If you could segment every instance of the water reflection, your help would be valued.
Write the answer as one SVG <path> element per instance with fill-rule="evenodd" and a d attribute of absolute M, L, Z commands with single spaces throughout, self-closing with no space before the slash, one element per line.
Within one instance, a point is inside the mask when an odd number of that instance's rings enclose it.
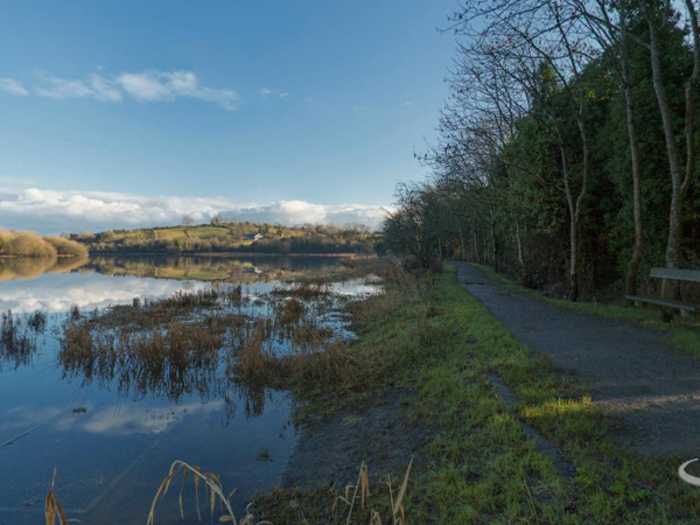
<path fill-rule="evenodd" d="M 246 284 L 278 280 L 286 275 L 312 269 L 316 272 L 322 272 L 326 269 L 337 266 L 340 258 L 298 257 L 244 257 L 181 255 L 113 256 L 97 255 L 90 258 L 85 270 L 97 272 L 106 275 L 148 277 L 146 278 L 207 281 L 230 280 Z"/>
<path fill-rule="evenodd" d="M 33 279 L 45 273 L 65 273 L 70 272 L 82 267 L 88 263 L 88 257 L 63 257 L 59 258 L 45 257 L 24 257 L 20 258 L 0 258 L 0 282 L 21 279 Z"/>
<path fill-rule="evenodd" d="M 282 293 L 272 293 L 276 288 L 301 279 L 303 274 L 332 272 L 339 261 L 318 258 L 128 257 L 97 257 L 87 261 L 26 259 L 0 260 L 0 311 L 15 311 L 13 336 L 2 336 L 12 344 L 0 345 L 0 478 L 14 482 L 0 487 L 0 524 L 42 524 L 42 500 L 55 465 L 61 478 L 58 496 L 70 515 L 92 525 L 111 525 L 118 514 L 120 524 L 143 523 L 153 493 L 173 459 L 183 459 L 220 474 L 225 487 L 239 487 L 236 503 L 239 512 L 245 505 L 245 498 L 257 490 L 275 485 L 297 438 L 290 424 L 292 400 L 287 393 L 236 381 L 222 353 L 239 343 L 218 340 L 212 351 L 200 356 L 191 366 L 179 366 L 144 355 L 141 361 L 108 352 L 99 360 L 93 354 L 62 356 L 59 329 L 70 316 L 71 305 L 78 305 L 84 319 L 91 319 L 93 309 L 116 305 L 133 305 L 136 296 L 140 310 L 147 311 L 144 299 L 166 298 L 180 291 L 203 293 L 221 286 L 220 281 L 240 282 L 244 310 L 216 310 L 250 320 L 274 307 L 270 303 L 292 305 Z M 327 290 L 335 296 L 377 292 L 377 285 L 361 280 L 335 283 Z M 336 303 L 324 300 L 330 305 L 318 314 L 319 321 L 341 329 Z M 29 320 L 36 309 L 48 314 L 46 330 L 33 332 Z M 260 463 L 255 459 L 263 447 L 269 451 L 275 461 Z M 178 511 L 169 516 L 163 513 L 164 523 L 181 523 Z M 284 336 L 271 343 L 270 351 L 276 351 L 284 345 Z M 201 309 L 195 322 L 206 323 L 207 311 Z M 290 308 L 280 308 L 279 314 L 295 318 Z M 106 329 L 104 337 L 118 337 L 118 330 Z M 199 346 L 193 339 L 182 355 Z M 23 344 L 24 335 L 36 344 Z M 228 329 L 236 322 L 229 316 Z M 135 329 L 129 337 L 140 337 Z M 216 331 L 207 324 L 209 335 Z"/>
<path fill-rule="evenodd" d="M 39 309 L 51 312 L 65 312 L 74 304 L 84 309 L 102 308 L 111 304 L 130 304 L 134 297 L 155 298 L 171 295 L 179 290 L 205 289 L 209 282 L 228 280 L 250 286 L 253 292 L 269 292 L 280 279 L 293 279 L 298 273 L 306 271 L 323 272 L 339 263 L 337 259 L 302 257 L 247 257 L 243 258 L 186 256 L 98 256 L 88 259 L 60 258 L 30 258 L 0 259 L 0 311 L 32 312 Z"/>

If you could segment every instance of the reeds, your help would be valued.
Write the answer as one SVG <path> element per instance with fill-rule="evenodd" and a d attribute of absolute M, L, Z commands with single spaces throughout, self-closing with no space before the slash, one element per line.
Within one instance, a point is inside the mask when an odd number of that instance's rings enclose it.
<path fill-rule="evenodd" d="M 340 503 L 345 504 L 347 512 L 345 523 L 349 525 L 352 523 L 353 513 L 359 510 L 369 509 L 370 525 L 384 525 L 381 512 L 370 506 L 371 492 L 368 466 L 362 461 L 356 485 L 347 485 L 343 495 L 337 497 L 333 505 L 333 511 L 337 513 Z M 401 484 L 395 493 L 391 476 L 387 475 L 385 482 L 388 489 L 389 503 L 389 513 L 385 517 L 387 524 L 406 525 L 406 512 L 403 502 L 406 495 L 413 459 L 411 458 Z M 357 509 L 358 492 L 359 494 L 359 509 Z"/>
<path fill-rule="evenodd" d="M 157 490 L 152 502 L 147 519 L 147 525 L 154 525 L 156 521 L 156 507 L 180 476 L 178 502 L 181 519 L 185 520 L 184 494 L 187 488 L 187 483 L 191 478 L 195 496 L 195 506 L 198 521 L 202 522 L 202 498 L 209 511 L 209 520 L 213 521 L 216 514 L 219 522 L 235 525 L 274 525 L 268 520 L 257 521 L 248 504 L 243 515 L 239 520 L 235 514 L 230 500 L 237 490 L 226 492 L 220 478 L 215 474 L 206 471 L 200 467 L 191 465 L 181 460 L 175 460 Z M 344 494 L 335 497 L 331 510 L 337 516 L 341 503 L 345 505 L 346 512 L 345 521 L 346 525 L 353 523 L 353 516 L 357 517 L 359 511 L 369 510 L 369 525 L 383 525 L 382 514 L 371 505 L 370 479 L 368 465 L 362 462 L 356 483 L 345 486 Z M 399 525 L 406 525 L 406 511 L 403 504 L 407 491 L 413 458 L 411 458 L 401 484 L 398 488 L 394 490 L 392 476 L 386 476 L 385 484 L 388 488 L 389 501 L 379 505 L 390 509 L 385 514 L 386 524 Z M 44 511 L 46 525 L 63 525 L 70 524 L 67 516 L 57 499 L 54 491 L 57 473 L 55 468 L 51 485 L 46 497 Z"/>
<path fill-rule="evenodd" d="M 321 382 L 345 389 L 351 383 L 357 385 L 365 367 L 361 361 L 353 357 L 347 342 L 341 339 L 325 314 L 338 303 L 324 296 L 306 299 L 299 295 L 285 296 L 277 290 L 265 297 L 261 305 L 247 302 L 240 284 L 217 283 L 206 290 L 179 292 L 170 297 L 157 300 L 133 301 L 131 305 L 118 305 L 86 316 L 75 309 L 64 324 L 59 360 L 67 377 L 82 375 L 86 382 L 97 380 L 104 384 L 116 380 L 122 393 L 131 392 L 140 397 L 150 392 L 176 400 L 185 393 L 197 392 L 203 397 L 208 396 L 212 388 L 219 393 L 227 391 L 227 384 L 279 388 L 307 388 Z M 226 365 L 225 377 L 217 377 L 217 369 L 221 363 Z M 319 281 L 313 285 L 325 286 Z"/>
<path fill-rule="evenodd" d="M 57 470 L 55 468 L 54 471 L 50 489 L 46 497 L 44 511 L 46 525 L 55 525 L 57 518 L 59 525 L 68 525 L 69 522 L 65 513 L 62 507 L 58 502 L 54 491 L 57 474 Z"/>
<path fill-rule="evenodd" d="M 64 324 L 58 360 L 62 366 L 65 377 L 82 376 L 86 384 L 96 378 L 102 384 L 116 379 L 120 393 L 132 392 L 137 398 L 152 393 L 177 402 L 185 394 L 196 392 L 207 398 L 212 388 L 219 390 L 215 373 L 220 360 L 220 352 L 228 325 L 227 318 L 205 318 L 194 322 L 174 321 L 168 325 L 144 329 L 131 326 L 125 326 L 115 329 L 92 325 L 88 320 L 69 320 Z"/>
<path fill-rule="evenodd" d="M 179 505 L 181 517 L 184 521 L 184 513 L 183 496 L 188 478 L 192 476 L 196 498 L 196 505 L 198 520 L 202 521 L 200 502 L 200 484 L 203 485 L 205 503 L 209 502 L 210 514 L 210 519 L 213 520 L 217 505 L 220 504 L 221 515 L 218 521 L 229 523 L 233 525 L 253 525 L 256 518 L 246 510 L 246 514 L 238 521 L 230 504 L 230 498 L 236 493 L 235 489 L 227 495 L 218 476 L 207 472 L 197 466 L 192 466 L 180 460 L 175 460 L 171 466 L 168 475 L 161 484 L 153 500 L 146 525 L 153 525 L 155 521 L 155 509 L 159 499 L 165 496 L 172 482 L 178 475 L 182 474 L 179 496 Z M 260 521 L 257 525 L 273 525 L 268 521 Z"/>
<path fill-rule="evenodd" d="M 46 315 L 42 312 L 38 311 L 23 320 L 9 310 L 1 314 L 0 333 L 0 365 L 8 363 L 15 368 L 28 363 L 37 348 L 37 335 L 44 331 L 46 323 Z"/>

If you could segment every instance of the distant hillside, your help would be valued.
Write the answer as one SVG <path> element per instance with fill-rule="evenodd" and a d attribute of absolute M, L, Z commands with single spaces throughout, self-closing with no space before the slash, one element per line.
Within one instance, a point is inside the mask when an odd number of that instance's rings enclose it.
<path fill-rule="evenodd" d="M 342 228 L 331 225 L 305 225 L 290 227 L 282 225 L 213 221 L 213 224 L 189 225 L 130 230 L 115 230 L 93 234 L 87 233 L 71 234 L 70 238 L 87 246 L 91 253 L 119 252 L 180 253 L 203 253 L 230 252 L 287 254 L 294 253 L 325 254 L 356 253 L 373 253 L 378 235 L 371 232 L 369 227 L 358 224 L 348 225 Z"/>

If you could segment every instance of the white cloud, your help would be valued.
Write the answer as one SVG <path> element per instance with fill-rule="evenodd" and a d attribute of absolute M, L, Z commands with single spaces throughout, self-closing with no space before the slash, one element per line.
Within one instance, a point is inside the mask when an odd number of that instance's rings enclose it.
<path fill-rule="evenodd" d="M 0 78 L 0 90 L 6 91 L 13 94 L 22 96 L 26 96 L 29 94 L 28 90 L 24 88 L 22 84 L 18 81 L 10 78 Z"/>
<path fill-rule="evenodd" d="M 279 222 L 290 225 L 302 223 L 336 223 L 359 222 L 374 227 L 385 217 L 381 207 L 364 205 L 326 205 L 297 200 L 281 201 L 265 204 L 239 204 L 224 198 L 182 197 L 163 196 L 151 197 L 129 194 L 102 192 L 59 191 L 31 188 L 26 189 L 6 188 L 0 190 L 0 228 L 29 229 L 45 234 L 84 230 L 97 231 L 118 228 L 131 228 L 149 226 L 178 224 L 184 214 L 190 214 L 197 222 L 206 222 L 219 213 L 259 222 Z"/>
<path fill-rule="evenodd" d="M 413 101 L 406 101 L 401 105 L 404 107 L 411 107 L 415 105 Z"/>
<path fill-rule="evenodd" d="M 116 81 L 127 94 L 142 102 L 157 101 L 172 101 L 178 98 L 183 97 L 198 99 L 215 103 L 228 110 L 233 110 L 237 109 L 238 96 L 235 91 L 227 89 L 216 89 L 199 87 L 197 76 L 189 71 L 174 71 L 170 72 L 156 71 L 147 71 L 140 73 L 124 73 L 116 77 Z"/>
<path fill-rule="evenodd" d="M 38 74 L 44 86 L 35 90 L 38 95 L 58 100 L 70 98 L 85 98 L 93 96 L 94 92 L 82 80 L 72 79 L 63 79 L 51 76 L 43 72 L 39 72 Z"/>
<path fill-rule="evenodd" d="M 283 98 L 287 98 L 291 95 L 289 91 L 281 92 L 279 90 L 262 87 L 260 90 L 260 95 L 265 98 L 272 96 L 283 99 Z"/>
<path fill-rule="evenodd" d="M 113 82 L 97 74 L 90 75 L 90 83 L 93 90 L 93 95 L 97 100 L 107 102 L 121 102 L 123 98 L 123 94 Z"/>
<path fill-rule="evenodd" d="M 363 106 L 357 105 L 352 108 L 352 111 L 355 113 L 360 113 L 368 111 L 368 107 L 367 106 Z"/>
<path fill-rule="evenodd" d="M 41 96 L 59 100 L 71 98 L 90 98 L 104 102 L 121 102 L 126 96 L 142 102 L 171 102 L 180 98 L 190 98 L 214 103 L 227 110 L 237 110 L 239 95 L 232 89 L 215 89 L 201 86 L 194 72 L 181 70 L 167 71 L 150 70 L 142 72 L 126 72 L 110 77 L 99 74 L 91 74 L 85 79 L 65 79 L 53 76 L 41 71 L 37 73 L 40 85 L 34 89 L 35 93 Z M 0 88 L 17 94 L 28 94 L 27 90 L 11 79 L 0 79 Z"/>

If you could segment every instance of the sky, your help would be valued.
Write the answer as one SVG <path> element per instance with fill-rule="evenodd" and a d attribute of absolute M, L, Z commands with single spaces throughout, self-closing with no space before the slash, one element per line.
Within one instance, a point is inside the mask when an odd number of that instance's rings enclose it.
<path fill-rule="evenodd" d="M 176 224 L 185 212 L 203 221 L 220 212 L 247 218 L 288 223 L 357 221 L 376 226 L 383 215 L 381 208 L 391 205 L 396 182 L 423 178 L 425 171 L 412 156 L 435 138 L 435 128 L 448 91 L 444 82 L 455 46 L 453 36 L 441 33 L 456 0 L 122 0 L 115 2 L 84 0 L 65 2 L 38 0 L 30 2 L 2 2 L 0 75 L 0 228 L 32 229 L 41 233 Z"/>

